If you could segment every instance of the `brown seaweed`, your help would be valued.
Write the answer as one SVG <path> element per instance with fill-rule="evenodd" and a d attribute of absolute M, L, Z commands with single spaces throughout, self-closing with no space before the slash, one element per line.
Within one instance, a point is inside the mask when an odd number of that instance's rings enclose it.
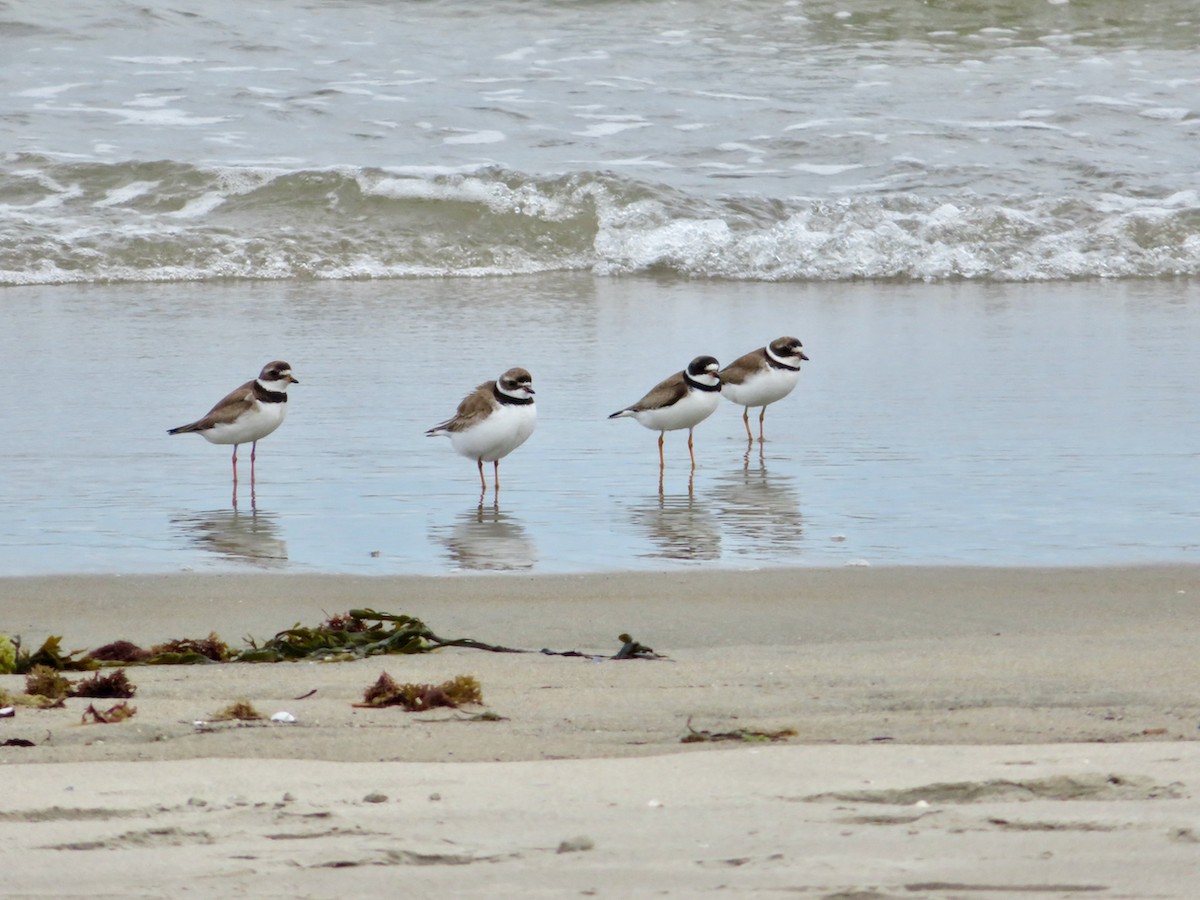
<path fill-rule="evenodd" d="M 345 661 L 377 655 L 426 653 L 449 646 L 501 653 L 530 653 L 535 651 L 485 643 L 472 638 L 444 638 L 432 632 L 423 621 L 413 616 L 351 608 L 347 613 L 330 615 L 314 628 L 297 624 L 260 643 L 247 636 L 248 648 L 236 652 L 214 632 L 202 639 L 180 638 L 154 645 L 147 651 L 130 642 L 119 640 L 98 648 L 89 655 L 77 650 L 65 655 L 60 648 L 61 637 L 50 636 L 36 653 L 20 652 L 18 639 L 18 672 L 26 672 L 40 664 L 55 670 L 86 670 L 114 664 L 178 665 L 226 662 L 274 662 L 304 660 Z M 542 649 L 541 654 L 592 659 L 663 659 L 667 658 L 625 634 L 620 634 L 621 646 L 614 655 Z"/>
<path fill-rule="evenodd" d="M 356 706 L 374 708 L 392 706 L 400 706 L 409 711 L 422 711 L 437 707 L 457 708 L 465 704 L 482 704 L 482 696 L 479 681 L 472 676 L 460 675 L 439 685 L 407 683 L 398 683 L 384 671 L 377 681 L 365 690 L 363 703 Z"/>
<path fill-rule="evenodd" d="M 132 698 L 136 692 L 136 688 L 129 680 L 125 669 L 118 669 L 110 674 L 104 675 L 98 672 L 91 677 L 82 679 L 74 684 L 71 690 L 71 696 L 95 698 Z"/>
<path fill-rule="evenodd" d="M 217 636 L 215 632 L 211 632 L 207 638 L 197 639 L 186 638 L 172 640 L 153 646 L 150 650 L 149 664 L 183 664 L 208 661 L 221 662 L 232 658 L 234 654 L 226 643 Z"/>
<path fill-rule="evenodd" d="M 796 729 L 788 728 L 772 732 L 737 729 L 725 732 L 712 732 L 705 730 L 693 730 L 690 717 L 687 722 L 688 734 L 681 738 L 681 743 L 730 741 L 747 742 L 775 742 L 796 736 Z"/>
<path fill-rule="evenodd" d="M 125 663 L 143 662 L 151 658 L 152 654 L 148 651 L 129 641 L 123 640 L 118 640 L 102 646 L 91 651 L 89 655 L 97 661 Z"/>
<path fill-rule="evenodd" d="M 27 694 L 46 698 L 52 700 L 61 700 L 70 695 L 72 685 L 70 681 L 51 666 L 38 664 L 26 673 L 25 690 Z"/>
<path fill-rule="evenodd" d="M 265 717 L 248 701 L 240 700 L 230 704 L 210 719 L 214 721 L 226 721 L 230 720 L 249 721 L 261 720 Z"/>
<path fill-rule="evenodd" d="M 137 714 L 137 707 L 131 707 L 123 700 L 105 710 L 97 710 L 94 704 L 90 704 L 84 711 L 81 720 L 82 724 L 110 724 L 120 722 Z"/>

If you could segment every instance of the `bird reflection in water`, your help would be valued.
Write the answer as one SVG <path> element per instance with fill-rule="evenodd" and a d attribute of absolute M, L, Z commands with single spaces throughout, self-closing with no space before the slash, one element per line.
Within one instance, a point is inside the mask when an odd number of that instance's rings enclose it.
<path fill-rule="evenodd" d="M 259 511 L 241 512 L 235 508 L 182 514 L 173 517 L 172 525 L 187 536 L 196 545 L 225 559 L 250 562 L 265 566 L 277 565 L 287 561 L 287 544 L 280 536 L 276 515 Z"/>
<path fill-rule="evenodd" d="M 479 505 L 457 516 L 451 527 L 436 527 L 433 537 L 445 547 L 450 560 L 457 568 L 487 571 L 507 571 L 533 568 L 537 561 L 537 547 L 519 520 L 499 508 L 499 503 L 486 504 L 481 500 Z"/>
<path fill-rule="evenodd" d="M 736 537 L 740 546 L 739 552 L 752 555 L 757 551 L 769 551 L 772 557 L 780 551 L 798 551 L 803 543 L 803 522 L 799 495 L 790 476 L 769 473 L 763 451 L 760 444 L 756 450 L 747 449 L 742 467 L 717 477 L 712 493 L 712 500 L 721 524 L 731 537 Z"/>
<path fill-rule="evenodd" d="M 717 560 L 721 554 L 721 533 L 719 523 L 706 502 L 696 498 L 691 489 L 687 494 L 670 494 L 660 493 L 641 504 L 631 507 L 630 514 L 633 523 L 646 533 L 654 545 L 653 551 L 638 555 L 646 557 L 686 560 Z"/>

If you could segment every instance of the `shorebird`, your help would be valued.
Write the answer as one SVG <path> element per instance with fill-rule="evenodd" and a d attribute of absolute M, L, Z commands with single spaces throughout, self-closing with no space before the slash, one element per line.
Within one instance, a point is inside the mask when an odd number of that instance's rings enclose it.
<path fill-rule="evenodd" d="M 663 451 L 665 431 L 688 429 L 688 445 L 693 471 L 695 467 L 693 440 L 693 428 L 713 413 L 718 404 L 721 389 L 718 360 L 710 356 L 697 356 L 684 370 L 669 377 L 658 384 L 639 401 L 610 415 L 609 418 L 631 417 L 648 429 L 659 431 L 658 446 L 660 458 L 660 473 L 665 466 Z"/>
<path fill-rule="evenodd" d="M 276 360 L 265 365 L 257 378 L 242 385 L 224 397 L 203 417 L 189 424 L 170 429 L 167 434 L 198 433 L 212 444 L 233 445 L 232 461 L 233 479 L 233 506 L 237 506 L 237 450 L 239 445 L 248 442 L 252 443 L 251 460 L 251 496 L 254 503 L 256 446 L 258 441 L 275 431 L 283 423 L 287 410 L 287 388 L 294 383 L 299 383 L 287 362 Z"/>
<path fill-rule="evenodd" d="M 453 417 L 425 432 L 427 436 L 448 436 L 455 452 L 476 461 L 483 491 L 487 488 L 483 467 L 484 462 L 493 462 L 495 490 L 499 489 L 498 462 L 524 443 L 533 432 L 536 422 L 536 409 L 531 375 L 526 369 L 516 367 L 508 370 L 495 381 L 481 384 L 461 401 Z"/>
<path fill-rule="evenodd" d="M 788 395 L 796 386 L 800 372 L 800 363 L 808 359 L 798 338 L 787 336 L 775 339 L 769 344 L 744 355 L 720 371 L 722 393 L 728 400 L 744 407 L 743 419 L 749 442 L 754 440 L 749 423 L 749 408 L 761 407 L 759 419 L 760 432 L 759 441 L 764 441 L 763 428 L 766 406 Z"/>

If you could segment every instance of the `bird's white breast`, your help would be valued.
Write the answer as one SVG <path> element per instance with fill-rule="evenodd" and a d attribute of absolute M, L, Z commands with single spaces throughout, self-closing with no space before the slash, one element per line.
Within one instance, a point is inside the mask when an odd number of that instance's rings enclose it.
<path fill-rule="evenodd" d="M 491 414 L 466 430 L 448 433 L 455 451 L 468 458 L 492 462 L 506 456 L 526 441 L 533 432 L 536 422 L 536 404 L 519 405 L 499 404 Z"/>
<path fill-rule="evenodd" d="M 691 389 L 681 400 L 667 407 L 635 411 L 632 416 L 644 427 L 657 431 L 667 431 L 693 427 L 713 413 L 720 401 L 720 392 Z"/>
<path fill-rule="evenodd" d="M 216 444 L 238 444 L 249 443 L 260 440 L 278 428 L 286 418 L 287 404 L 281 402 L 263 403 L 256 400 L 254 405 L 231 423 L 221 423 L 199 433 L 210 442 Z"/>
<path fill-rule="evenodd" d="M 741 385 L 729 383 L 723 385 L 722 392 L 727 399 L 739 405 L 750 407 L 765 406 L 785 397 L 796 387 L 800 372 L 772 367 L 764 367 L 749 377 Z"/>

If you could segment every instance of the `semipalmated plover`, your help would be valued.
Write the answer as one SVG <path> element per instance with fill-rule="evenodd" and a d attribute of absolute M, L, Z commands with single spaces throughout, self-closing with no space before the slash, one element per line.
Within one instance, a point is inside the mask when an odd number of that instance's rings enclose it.
<path fill-rule="evenodd" d="M 688 444 L 693 470 L 695 466 L 692 431 L 696 425 L 711 415 L 718 405 L 721 388 L 718 360 L 710 356 L 698 356 L 684 369 L 659 383 L 637 403 L 611 414 L 608 418 L 631 417 L 646 428 L 659 431 L 658 445 L 660 457 L 660 472 L 664 466 L 663 443 L 665 431 L 688 429 Z"/>
<path fill-rule="evenodd" d="M 531 376 L 527 370 L 517 367 L 508 370 L 495 381 L 483 383 L 462 400 L 452 418 L 426 431 L 427 436 L 449 436 L 454 451 L 477 462 L 482 488 L 486 491 L 483 463 L 491 461 L 494 466 L 494 482 L 497 492 L 499 487 L 498 470 L 499 461 L 525 442 L 533 432 L 536 422 L 536 408 Z"/>
<path fill-rule="evenodd" d="M 233 471 L 233 504 L 237 506 L 237 448 L 241 443 L 252 442 L 251 463 L 252 498 L 254 487 L 256 447 L 257 442 L 277 429 L 287 414 L 287 390 L 290 384 L 297 383 L 287 362 L 276 360 L 265 365 L 257 378 L 242 385 L 223 398 L 202 418 L 189 424 L 170 429 L 168 434 L 197 433 L 213 444 L 233 445 L 232 463 Z"/>
<path fill-rule="evenodd" d="M 762 407 L 759 418 L 760 429 L 759 442 L 763 441 L 763 422 L 768 405 L 788 395 L 796 386 L 800 372 L 800 363 L 809 359 L 803 351 L 801 341 L 794 337 L 786 336 L 775 339 L 768 345 L 746 354 L 720 371 L 722 393 L 728 400 L 744 407 L 743 418 L 749 441 L 754 441 L 749 422 L 749 407 Z"/>

